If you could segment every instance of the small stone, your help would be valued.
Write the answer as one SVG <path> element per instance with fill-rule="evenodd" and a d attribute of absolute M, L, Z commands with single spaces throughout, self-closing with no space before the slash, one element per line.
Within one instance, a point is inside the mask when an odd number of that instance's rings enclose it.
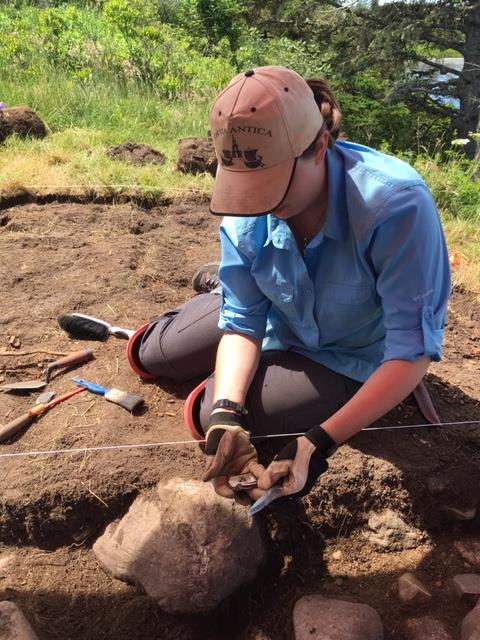
<path fill-rule="evenodd" d="M 480 575 L 476 574 L 461 574 L 453 577 L 453 585 L 456 593 L 465 601 L 474 604 L 480 595 Z"/>
<path fill-rule="evenodd" d="M 20 338 L 14 335 L 10 336 L 9 335 L 8 341 L 11 346 L 15 348 L 20 348 L 21 346 L 21 342 Z"/>
<path fill-rule="evenodd" d="M 461 630 L 461 640 L 478 640 L 480 637 L 480 606 L 475 606 L 468 614 L 463 620 Z"/>
<path fill-rule="evenodd" d="M 398 586 L 399 598 L 404 604 L 419 605 L 428 603 L 432 598 L 431 594 L 428 590 L 416 577 L 413 573 L 405 572 L 398 580 Z"/>
<path fill-rule="evenodd" d="M 437 495 L 445 491 L 447 484 L 444 479 L 437 476 L 432 476 L 427 479 L 427 483 L 428 491 L 433 495 Z"/>
<path fill-rule="evenodd" d="M 371 607 L 367 605 L 326 598 L 318 594 L 301 597 L 295 604 L 293 614 L 293 621 L 295 640 L 383 640 L 383 625 L 377 612 Z"/>
<path fill-rule="evenodd" d="M 406 524 L 400 516 L 400 515 L 389 509 L 381 513 L 371 515 L 368 521 L 368 525 L 371 531 L 364 532 L 364 536 L 373 544 L 389 551 L 401 551 L 418 547 L 423 541 L 425 537 L 423 533 L 417 529 Z"/>
<path fill-rule="evenodd" d="M 453 636 L 448 631 L 443 623 L 430 616 L 422 616 L 420 617 L 407 619 L 405 623 L 405 640 L 454 640 Z"/>
<path fill-rule="evenodd" d="M 339 560 L 341 557 L 342 559 L 343 554 L 341 550 L 337 550 L 332 553 L 332 558 L 336 560 Z"/>
<path fill-rule="evenodd" d="M 13 563 L 15 559 L 15 555 L 8 555 L 6 556 L 0 557 L 0 577 L 5 577 L 7 574 L 9 569 Z"/>
<path fill-rule="evenodd" d="M 0 636 L 1 640 L 39 640 L 20 609 L 13 602 L 7 601 L 0 601 Z"/>
<path fill-rule="evenodd" d="M 265 555 L 262 539 L 256 521 L 250 517 L 245 507 L 217 495 L 210 483 L 175 478 L 167 482 L 160 482 L 154 490 L 136 499 L 125 516 L 119 521 L 111 523 L 93 546 L 93 551 L 102 565 L 115 577 L 141 586 L 150 597 L 158 601 L 160 607 L 166 612 L 190 614 L 209 612 L 241 585 L 253 579 Z"/>
<path fill-rule="evenodd" d="M 476 569 L 480 569 L 480 538 L 474 538 L 461 541 L 455 541 L 454 546 L 463 558 L 465 560 Z"/>
<path fill-rule="evenodd" d="M 469 521 L 474 519 L 476 515 L 476 508 L 465 508 L 461 509 L 453 507 L 446 505 L 440 505 L 440 510 L 447 514 L 451 519 L 459 521 Z"/>

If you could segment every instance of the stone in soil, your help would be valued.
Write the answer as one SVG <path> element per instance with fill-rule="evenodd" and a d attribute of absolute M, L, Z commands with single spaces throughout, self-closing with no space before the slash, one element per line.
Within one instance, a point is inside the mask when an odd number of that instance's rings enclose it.
<path fill-rule="evenodd" d="M 257 524 L 248 514 L 246 508 L 217 495 L 210 484 L 176 478 L 166 482 L 160 482 L 152 492 L 137 498 L 123 518 L 108 525 L 104 533 L 92 547 L 97 558 L 107 571 L 117 578 L 141 586 L 149 596 L 157 600 L 163 610 L 170 613 L 206 613 L 232 593 L 236 588 L 254 578 L 258 568 L 264 558 L 264 547 Z"/>
<path fill-rule="evenodd" d="M 423 533 L 419 530 L 406 524 L 399 514 L 389 509 L 381 513 L 371 515 L 368 521 L 369 531 L 364 532 L 365 537 L 372 543 L 381 548 L 391 551 L 400 551 L 417 547 L 424 541 L 425 537 Z"/>
<path fill-rule="evenodd" d="M 295 604 L 293 614 L 293 620 L 295 640 L 383 640 L 383 625 L 377 612 L 371 607 L 367 605 L 326 598 L 317 594 L 302 597 Z"/>
<path fill-rule="evenodd" d="M 405 632 L 404 636 L 405 640 L 455 640 L 442 622 L 430 616 L 422 616 L 420 617 L 407 619 L 405 623 Z"/>
<path fill-rule="evenodd" d="M 37 636 L 20 609 L 12 602 L 3 600 L 0 604 L 0 636 L 1 640 L 38 640 Z"/>
<path fill-rule="evenodd" d="M 456 549 L 464 559 L 476 569 L 480 569 L 480 538 L 472 538 L 464 540 L 456 541 L 455 540 L 454 545 Z"/>
<path fill-rule="evenodd" d="M 398 579 L 398 586 L 399 598 L 403 603 L 413 605 L 421 605 L 430 602 L 432 597 L 430 592 L 414 574 L 410 572 L 406 572 Z"/>
<path fill-rule="evenodd" d="M 8 572 L 9 569 L 12 565 L 14 563 L 15 557 L 14 555 L 8 555 L 0 557 L 0 577 L 5 576 Z"/>
<path fill-rule="evenodd" d="M 187 173 L 196 174 L 205 172 L 215 176 L 217 168 L 217 160 L 212 140 L 210 139 L 194 138 L 179 140 L 177 165 L 177 169 L 182 172 Z"/>
<path fill-rule="evenodd" d="M 480 640 L 480 606 L 476 606 L 464 619 L 462 623 L 461 632 L 461 640 Z"/>
<path fill-rule="evenodd" d="M 480 575 L 476 574 L 462 574 L 454 576 L 453 580 L 453 584 L 455 591 L 459 597 L 466 602 L 475 603 L 480 596 Z"/>

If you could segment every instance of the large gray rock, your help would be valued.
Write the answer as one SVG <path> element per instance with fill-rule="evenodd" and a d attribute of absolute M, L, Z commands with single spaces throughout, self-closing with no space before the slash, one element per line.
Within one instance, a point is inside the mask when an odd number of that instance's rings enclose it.
<path fill-rule="evenodd" d="M 21 611 L 13 602 L 3 600 L 0 604 L 0 640 L 38 640 L 37 636 Z"/>
<path fill-rule="evenodd" d="M 110 524 L 92 548 L 101 564 L 115 577 L 140 586 L 168 613 L 198 613 L 210 610 L 242 584 L 254 578 L 258 567 L 264 557 L 264 547 L 256 522 L 248 516 L 247 509 L 230 500 L 219 497 L 210 484 L 176 478 L 158 485 L 151 493 L 136 499 L 123 519 Z"/>
<path fill-rule="evenodd" d="M 399 514 L 387 508 L 384 512 L 370 515 L 368 522 L 369 531 L 364 532 L 365 537 L 371 542 L 377 546 L 386 550 L 393 551 L 399 551 L 418 547 L 425 539 L 425 535 L 419 530 L 406 524 Z"/>
<path fill-rule="evenodd" d="M 383 640 L 383 625 L 377 612 L 371 607 L 367 605 L 326 598 L 317 594 L 301 597 L 294 606 L 293 617 L 295 640 Z"/>

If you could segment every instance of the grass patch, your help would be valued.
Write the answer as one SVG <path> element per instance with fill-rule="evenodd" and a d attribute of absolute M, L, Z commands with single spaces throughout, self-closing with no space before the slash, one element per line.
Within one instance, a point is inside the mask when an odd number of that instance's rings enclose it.
<path fill-rule="evenodd" d="M 95 82 L 80 83 L 58 75 L 27 83 L 4 79 L 0 80 L 0 97 L 8 105 L 32 107 L 47 124 L 51 133 L 44 140 L 21 140 L 11 136 L 0 148 L 0 197 L 7 197 L 23 189 L 38 195 L 53 193 L 69 194 L 87 189 L 100 195 L 130 192 L 163 193 L 194 189 L 207 190 L 211 189 L 212 179 L 208 174 L 195 176 L 182 174 L 176 170 L 178 140 L 182 138 L 207 135 L 210 99 L 177 101 L 160 100 L 154 91 L 144 88 L 121 87 L 118 83 L 103 78 Z M 109 147 L 126 142 L 145 143 L 163 152 L 167 158 L 166 164 L 137 167 L 106 157 L 105 152 Z"/>
<path fill-rule="evenodd" d="M 111 196 L 139 196 L 151 199 L 193 191 L 211 192 L 213 180 L 207 173 L 196 176 L 183 174 L 176 170 L 178 140 L 187 137 L 206 137 L 208 128 L 208 111 L 213 97 L 178 100 L 161 99 L 154 90 L 140 86 L 123 86 L 112 78 L 102 77 L 86 82 L 75 81 L 64 75 L 49 71 L 44 78 L 28 82 L 6 77 L 0 78 L 0 98 L 8 105 L 29 105 L 47 122 L 50 133 L 44 140 L 21 140 L 11 136 L 0 148 L 0 199 L 28 192 L 34 196 L 63 195 L 100 197 Z M 426 156 L 409 156 L 405 158 L 423 175 L 432 191 L 442 217 L 450 252 L 456 256 L 453 268 L 454 282 L 480 294 L 480 182 L 474 178 L 480 173 L 478 164 L 466 162 L 453 153 L 446 161 Z M 166 164 L 137 167 L 106 157 L 108 147 L 125 142 L 145 143 L 163 152 L 167 158 Z"/>

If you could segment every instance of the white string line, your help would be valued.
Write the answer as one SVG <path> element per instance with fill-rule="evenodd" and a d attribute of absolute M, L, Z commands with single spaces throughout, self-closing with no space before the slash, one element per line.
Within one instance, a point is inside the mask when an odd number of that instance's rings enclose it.
<path fill-rule="evenodd" d="M 151 443 L 108 445 L 93 447 L 50 450 L 32 451 L 0 454 L 0 458 L 34 457 L 44 455 L 76 454 L 103 451 L 134 449 L 147 448 L 153 448 L 163 446 L 188 445 L 193 444 L 198 445 L 205 442 L 205 440 L 182 440 L 178 441 L 166 441 Z M 422 427 L 434 427 L 476 424 L 480 424 L 480 420 L 469 421 L 440 423 L 432 424 L 428 423 L 413 425 L 400 425 L 384 427 L 365 427 L 362 431 L 390 430 L 419 428 Z M 273 434 L 259 436 L 252 436 L 251 440 L 262 440 L 270 438 L 291 437 L 303 436 L 306 432 L 291 433 Z"/>
<path fill-rule="evenodd" d="M 57 185 L 22 185 L 22 189 L 88 189 L 98 189 L 121 188 L 140 188 L 146 190 L 175 191 L 190 193 L 203 193 L 205 190 L 200 187 L 180 188 L 165 186 L 159 186 L 147 185 L 139 183 L 132 184 L 105 184 L 93 185 L 89 184 Z"/>

